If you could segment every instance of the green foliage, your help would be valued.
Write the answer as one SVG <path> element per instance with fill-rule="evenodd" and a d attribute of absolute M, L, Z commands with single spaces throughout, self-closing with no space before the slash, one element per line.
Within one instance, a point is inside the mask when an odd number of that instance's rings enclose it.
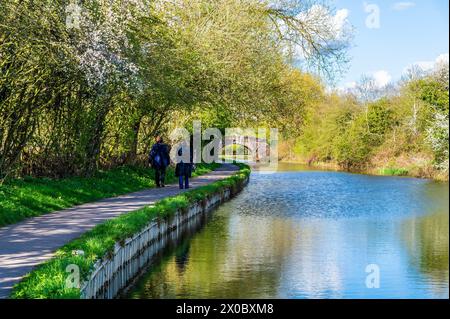
<path fill-rule="evenodd" d="M 404 168 L 384 168 L 380 169 L 380 175 L 397 176 L 407 176 L 409 172 L 408 169 Z"/>
<path fill-rule="evenodd" d="M 368 112 L 367 119 L 368 123 L 369 131 L 373 136 L 373 142 L 377 142 L 378 146 L 382 142 L 386 133 L 394 126 L 395 122 L 393 116 L 393 112 L 390 108 L 389 101 L 386 99 L 382 99 L 372 103 L 368 107 Z"/>
<path fill-rule="evenodd" d="M 441 170 L 448 173 L 449 167 L 449 118 L 448 114 L 436 113 L 434 118 L 432 122 L 431 122 L 427 131 L 427 139 L 430 144 L 433 150 L 434 154 L 435 165 Z"/>
<path fill-rule="evenodd" d="M 367 124 L 364 115 L 360 114 L 352 123 L 346 131 L 335 139 L 334 152 L 334 156 L 340 165 L 348 169 L 356 167 L 357 168 L 364 164 L 368 160 L 371 150 L 371 144 L 374 136 L 367 131 Z"/>
<path fill-rule="evenodd" d="M 381 174 L 405 175 L 413 172 L 429 175 L 429 171 L 434 169 L 436 177 L 448 171 L 448 82 L 448 64 L 434 74 L 430 74 L 418 79 L 402 82 L 397 93 L 370 101 L 360 101 L 349 95 L 330 95 L 320 103 L 306 106 L 307 116 L 301 133 L 295 142 L 297 155 L 309 162 L 335 162 L 345 169 L 379 169 Z M 385 169 L 386 165 L 399 165 L 405 169 Z"/>
<path fill-rule="evenodd" d="M 441 112 L 448 114 L 449 108 L 449 92 L 447 87 L 442 83 L 433 79 L 427 78 L 429 79 L 421 79 L 416 82 L 412 82 L 411 85 L 414 85 L 418 87 L 418 97 L 429 105 L 434 107 Z"/>
<path fill-rule="evenodd" d="M 251 124 L 280 126 L 288 134 L 293 134 L 303 121 L 306 105 L 319 99 L 323 92 L 320 82 L 312 76 L 295 70 L 287 60 L 287 53 L 294 43 L 304 46 L 308 65 L 318 64 L 331 77 L 334 68 L 345 62 L 347 28 L 337 32 L 330 22 L 332 11 L 320 1 L 309 1 L 307 5 L 294 1 L 282 1 L 297 11 L 298 15 L 294 16 L 282 10 L 274 10 L 268 2 L 256 0 L 193 0 L 170 1 L 156 0 L 88 0 L 84 1 L 54 0 L 2 0 L 0 15 L 0 178 L 27 176 L 67 177 L 92 174 L 99 169 L 139 163 L 147 154 L 155 134 L 168 136 L 172 128 L 185 126 L 194 119 L 202 119 L 205 124 L 220 128 Z M 321 3 L 322 10 L 315 16 L 324 23 L 306 22 L 300 19 L 315 3 Z M 69 7 L 79 3 L 81 15 Z M 68 26 L 67 21 L 77 20 L 76 26 Z"/>
<path fill-rule="evenodd" d="M 188 207 L 192 203 L 203 199 L 226 188 L 231 188 L 238 183 L 242 182 L 250 173 L 249 167 L 244 164 L 237 164 L 240 168 L 239 172 L 228 178 L 200 188 L 172 197 L 161 200 L 152 207 L 147 207 L 115 218 L 95 227 L 91 231 L 84 233 L 81 237 L 70 242 L 58 250 L 55 257 L 41 265 L 26 276 L 20 283 L 15 286 L 11 297 L 16 299 L 75 298 L 80 298 L 80 289 L 65 289 L 65 280 L 67 276 L 66 267 L 72 263 L 80 267 L 80 281 L 86 280 L 93 269 L 94 263 L 100 259 L 106 258 L 113 249 L 116 242 L 121 242 L 138 232 L 154 219 L 169 218 L 178 210 Z M 73 256 L 73 250 L 84 250 L 84 256 Z"/>

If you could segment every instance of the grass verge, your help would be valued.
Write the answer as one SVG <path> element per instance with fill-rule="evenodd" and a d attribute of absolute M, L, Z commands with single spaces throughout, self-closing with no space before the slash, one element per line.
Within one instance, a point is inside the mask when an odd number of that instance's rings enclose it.
<path fill-rule="evenodd" d="M 134 166 L 126 166 L 107 171 L 99 171 L 92 178 L 74 177 L 61 179 L 35 178 L 28 177 L 21 179 L 8 181 L 0 186 L 0 227 L 16 223 L 28 218 L 37 216 L 81 204 L 145 189 L 155 187 L 154 178 L 154 173 L 153 169 Z M 198 164 L 193 176 L 198 176 L 207 173 L 217 167 L 220 164 Z M 170 183 L 176 180 L 173 167 L 167 170 L 166 182 Z"/>
<path fill-rule="evenodd" d="M 408 169 L 404 168 L 381 168 L 379 171 L 381 175 L 392 176 L 408 176 L 409 172 Z"/>
<path fill-rule="evenodd" d="M 75 299 L 80 298 L 80 289 L 66 287 L 66 279 L 69 274 L 66 270 L 67 266 L 74 264 L 80 268 L 80 282 L 85 281 L 93 269 L 94 263 L 103 258 L 107 258 L 112 252 L 116 242 L 122 242 L 142 229 L 155 218 L 170 218 L 177 210 L 186 208 L 190 205 L 226 188 L 233 188 L 250 174 L 250 168 L 244 164 L 236 164 L 241 168 L 236 174 L 227 178 L 173 197 L 166 198 L 158 202 L 152 207 L 148 207 L 117 217 L 97 226 L 77 239 L 70 242 L 58 250 L 53 258 L 39 266 L 25 277 L 14 287 L 11 298 L 20 299 Z M 85 255 L 72 255 L 75 250 L 82 250 Z"/>

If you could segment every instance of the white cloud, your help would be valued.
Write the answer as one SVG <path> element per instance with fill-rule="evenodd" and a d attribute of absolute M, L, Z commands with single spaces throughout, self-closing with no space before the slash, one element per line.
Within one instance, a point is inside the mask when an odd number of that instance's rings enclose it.
<path fill-rule="evenodd" d="M 407 67 L 403 69 L 403 75 L 414 76 L 423 76 L 439 70 L 443 65 L 449 65 L 449 53 L 444 53 L 439 55 L 436 59 L 428 61 L 419 61 L 412 64 Z M 392 82 L 393 78 L 389 72 L 385 70 L 380 70 L 372 73 L 364 74 L 364 76 L 369 78 L 372 82 L 373 87 L 381 90 L 386 88 Z M 351 92 L 357 88 L 362 84 L 359 82 L 347 82 L 337 88 L 337 92 L 344 93 Z"/>
<path fill-rule="evenodd" d="M 349 23 L 348 17 L 349 19 L 350 12 L 349 10 L 344 8 L 337 11 L 335 15 L 332 18 L 332 22 L 333 28 L 336 33 L 340 38 L 344 32 L 346 27 Z"/>
<path fill-rule="evenodd" d="M 429 72 L 432 71 L 438 66 L 442 64 L 448 64 L 449 62 L 449 53 L 445 53 L 440 55 L 434 60 L 426 61 L 418 61 L 410 65 L 403 70 L 404 73 L 407 73 L 409 69 L 410 70 L 416 68 L 418 68 L 425 72 Z"/>
<path fill-rule="evenodd" d="M 419 61 L 415 63 L 414 62 L 413 66 L 417 66 L 418 67 L 424 71 L 429 71 L 433 69 L 435 64 L 435 62 L 433 61 Z"/>
<path fill-rule="evenodd" d="M 436 59 L 436 64 L 448 64 L 449 62 L 449 53 L 447 53 L 439 55 Z"/>
<path fill-rule="evenodd" d="M 304 12 L 299 13 L 296 17 L 300 20 L 310 24 L 316 24 L 318 31 L 319 29 L 332 31 L 330 35 L 339 40 L 345 33 L 346 29 L 350 24 L 348 19 L 351 11 L 345 8 L 337 10 L 335 14 L 326 7 L 322 5 L 315 4 L 308 10 Z"/>
<path fill-rule="evenodd" d="M 353 81 L 354 82 L 349 82 L 344 85 L 344 88 L 349 89 L 353 89 L 357 87 L 357 82 Z"/>
<path fill-rule="evenodd" d="M 391 81 L 392 80 L 392 76 L 386 71 L 385 70 L 381 70 L 376 72 L 371 76 L 373 76 L 375 83 L 378 88 L 383 88 L 387 86 Z"/>
<path fill-rule="evenodd" d="M 351 28 L 351 24 L 349 20 L 350 10 L 343 8 L 335 12 L 322 5 L 314 4 L 307 10 L 301 12 L 295 17 L 300 21 L 311 26 L 311 36 L 318 42 L 331 42 L 335 44 L 344 43 L 348 40 L 348 32 Z M 305 53 L 300 45 L 295 45 L 289 49 L 293 49 L 293 52 L 288 52 L 294 54 L 294 56 L 300 60 L 304 60 L 308 54 Z M 288 27 L 281 21 L 280 28 L 281 32 L 288 32 Z"/>
<path fill-rule="evenodd" d="M 343 85 L 336 88 L 337 92 L 341 93 L 345 93 L 353 91 L 357 86 L 357 82 L 353 81 L 354 82 L 348 82 L 344 84 Z"/>
<path fill-rule="evenodd" d="M 369 74 L 365 74 L 365 78 L 366 76 L 371 82 L 372 88 L 380 90 L 386 88 L 387 85 L 391 83 L 392 79 L 392 76 L 385 70 L 380 70 Z M 361 82 L 351 81 L 353 82 L 348 82 L 337 88 L 337 91 L 341 93 L 346 93 L 355 91 L 356 89 L 362 85 Z"/>
<path fill-rule="evenodd" d="M 403 11 L 413 7 L 416 5 L 414 2 L 396 2 L 393 6 L 392 8 L 396 11 Z"/>

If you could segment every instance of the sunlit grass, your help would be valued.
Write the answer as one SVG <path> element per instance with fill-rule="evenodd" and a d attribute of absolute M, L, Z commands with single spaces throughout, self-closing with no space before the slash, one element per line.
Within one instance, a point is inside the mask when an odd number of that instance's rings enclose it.
<path fill-rule="evenodd" d="M 0 227 L 19 222 L 27 218 L 37 216 L 81 204 L 145 189 L 155 187 L 154 178 L 154 173 L 153 169 L 134 166 L 128 166 L 106 171 L 99 171 L 91 178 L 79 177 L 74 177 L 61 179 L 35 178 L 28 177 L 23 179 L 7 181 L 0 188 Z M 215 168 L 220 164 L 198 164 L 194 176 L 202 175 Z M 165 178 L 167 183 L 175 182 L 174 170 L 170 167 Z"/>
<path fill-rule="evenodd" d="M 80 279 L 86 280 L 93 268 L 95 262 L 112 252 L 116 242 L 122 242 L 141 230 L 153 220 L 158 219 L 170 218 L 177 210 L 187 208 L 190 204 L 201 200 L 226 188 L 233 188 L 250 174 L 250 168 L 244 164 L 237 164 L 241 169 L 236 174 L 225 179 L 190 191 L 173 197 L 166 198 L 158 202 L 152 207 L 148 207 L 117 217 L 95 227 L 78 238 L 65 245 L 56 252 L 56 257 L 41 265 L 25 277 L 20 283 L 15 286 L 11 298 L 80 298 L 80 290 L 73 288 L 69 289 L 65 287 L 65 281 L 68 275 L 66 271 L 67 265 L 76 264 L 80 270 Z M 73 256 L 72 251 L 83 250 L 84 256 Z"/>
<path fill-rule="evenodd" d="M 404 168 L 384 168 L 380 169 L 380 175 L 395 176 L 407 176 L 409 172 L 408 169 Z"/>

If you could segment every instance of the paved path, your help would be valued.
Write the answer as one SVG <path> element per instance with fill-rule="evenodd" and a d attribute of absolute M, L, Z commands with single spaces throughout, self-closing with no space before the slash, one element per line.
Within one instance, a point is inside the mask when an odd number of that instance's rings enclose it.
<path fill-rule="evenodd" d="M 12 286 L 16 283 L 35 266 L 51 258 L 55 250 L 89 230 L 95 226 L 120 215 L 129 212 L 148 206 L 165 197 L 176 195 L 186 190 L 178 190 L 178 185 L 172 184 L 160 189 L 150 189 L 81 205 L 75 207 L 29 219 L 16 224 L 0 228 L 0 298 L 7 298 L 11 292 Z M 191 180 L 192 189 L 203 186 L 232 175 L 239 168 L 230 164 L 223 164 L 219 169 Z"/>

